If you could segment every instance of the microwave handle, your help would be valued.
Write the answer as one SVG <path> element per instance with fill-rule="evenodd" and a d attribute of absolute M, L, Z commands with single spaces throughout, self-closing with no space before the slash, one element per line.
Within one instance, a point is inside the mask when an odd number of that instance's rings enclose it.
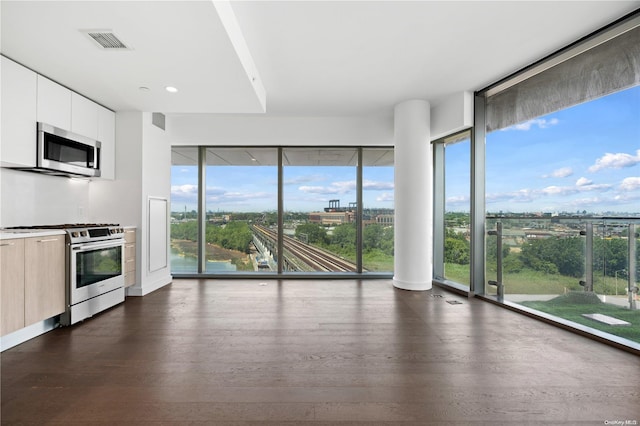
<path fill-rule="evenodd" d="M 94 145 L 93 149 L 93 153 L 94 163 L 93 168 L 98 170 L 100 169 L 101 157 L 101 146 L 100 142 L 97 142 L 95 147 Z"/>

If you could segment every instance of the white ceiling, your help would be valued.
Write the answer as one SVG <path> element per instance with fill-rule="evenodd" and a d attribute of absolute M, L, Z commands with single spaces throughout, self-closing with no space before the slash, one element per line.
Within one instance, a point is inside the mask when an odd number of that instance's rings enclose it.
<path fill-rule="evenodd" d="M 396 103 L 409 99 L 423 98 L 434 103 L 452 93 L 479 89 L 531 63 L 640 7 L 640 1 L 404 1 L 231 1 L 235 20 L 221 12 L 221 2 L 203 1 L 41 1 L 1 1 L 1 53 L 114 110 L 137 110 L 170 113 L 262 113 L 260 86 L 265 86 L 267 114 L 282 115 L 358 115 L 390 113 Z M 81 30 L 110 29 L 133 49 L 124 51 L 101 51 Z M 166 85 L 176 86 L 180 92 L 171 95 L 163 90 Z M 149 87 L 150 91 L 139 91 L 139 86 Z"/>

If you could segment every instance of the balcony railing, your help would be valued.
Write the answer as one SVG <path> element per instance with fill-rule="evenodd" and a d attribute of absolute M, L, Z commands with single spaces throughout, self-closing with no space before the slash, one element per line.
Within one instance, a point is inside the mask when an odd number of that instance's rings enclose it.
<path fill-rule="evenodd" d="M 561 320 L 577 327 L 636 348 L 640 348 L 640 302 L 638 298 L 640 239 L 640 217 L 534 216 L 509 216 L 487 216 L 486 257 L 485 267 L 487 280 L 485 294 L 495 297 L 498 301 L 516 304 Z"/>

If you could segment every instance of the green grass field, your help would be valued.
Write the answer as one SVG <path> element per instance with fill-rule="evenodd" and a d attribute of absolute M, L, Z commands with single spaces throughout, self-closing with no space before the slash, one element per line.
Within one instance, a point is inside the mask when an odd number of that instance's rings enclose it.
<path fill-rule="evenodd" d="M 518 273 L 503 274 L 503 280 L 505 287 L 505 299 L 509 301 L 509 295 L 558 295 L 554 299 L 547 301 L 531 301 L 519 302 L 521 305 L 608 333 L 640 343 L 640 310 L 631 311 L 627 308 L 601 302 L 595 294 L 601 294 L 612 295 L 616 294 L 616 283 L 613 277 L 594 276 L 594 293 L 585 293 L 579 283 L 579 278 L 565 276 L 557 274 L 548 274 L 531 270 L 524 270 Z M 445 274 L 447 279 L 463 284 L 468 285 L 469 281 L 469 265 L 445 264 Z M 581 315 L 594 313 L 603 314 L 629 322 L 632 325 L 618 326 L 607 325 L 591 319 Z M 620 296 L 625 294 L 626 281 L 618 280 L 617 292 Z M 496 276 L 494 271 L 487 271 L 487 280 L 494 280 Z M 487 294 L 495 294 L 495 287 L 487 287 Z"/>
<path fill-rule="evenodd" d="M 581 294 L 579 293 L 569 293 L 548 301 L 530 301 L 520 302 L 521 305 L 590 327 L 594 329 L 602 331 L 640 343 L 640 310 L 634 310 L 602 302 L 591 292 L 595 299 L 590 301 L 586 300 L 580 300 L 574 296 Z M 593 314 L 595 313 L 605 315 L 629 322 L 631 325 L 620 325 L 614 326 L 605 324 L 583 316 L 583 314 Z M 582 292 L 583 295 L 590 294 Z"/>

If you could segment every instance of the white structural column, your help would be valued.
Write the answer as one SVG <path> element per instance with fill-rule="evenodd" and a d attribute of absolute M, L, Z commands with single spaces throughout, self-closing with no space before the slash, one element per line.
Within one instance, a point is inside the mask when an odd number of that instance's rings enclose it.
<path fill-rule="evenodd" d="M 432 155 L 430 144 L 430 103 L 423 100 L 409 100 L 396 105 L 394 113 L 395 165 L 394 203 L 395 215 L 394 286 L 406 290 L 428 290 L 432 288 L 432 241 L 433 203 L 432 176 L 433 172 Z"/>

